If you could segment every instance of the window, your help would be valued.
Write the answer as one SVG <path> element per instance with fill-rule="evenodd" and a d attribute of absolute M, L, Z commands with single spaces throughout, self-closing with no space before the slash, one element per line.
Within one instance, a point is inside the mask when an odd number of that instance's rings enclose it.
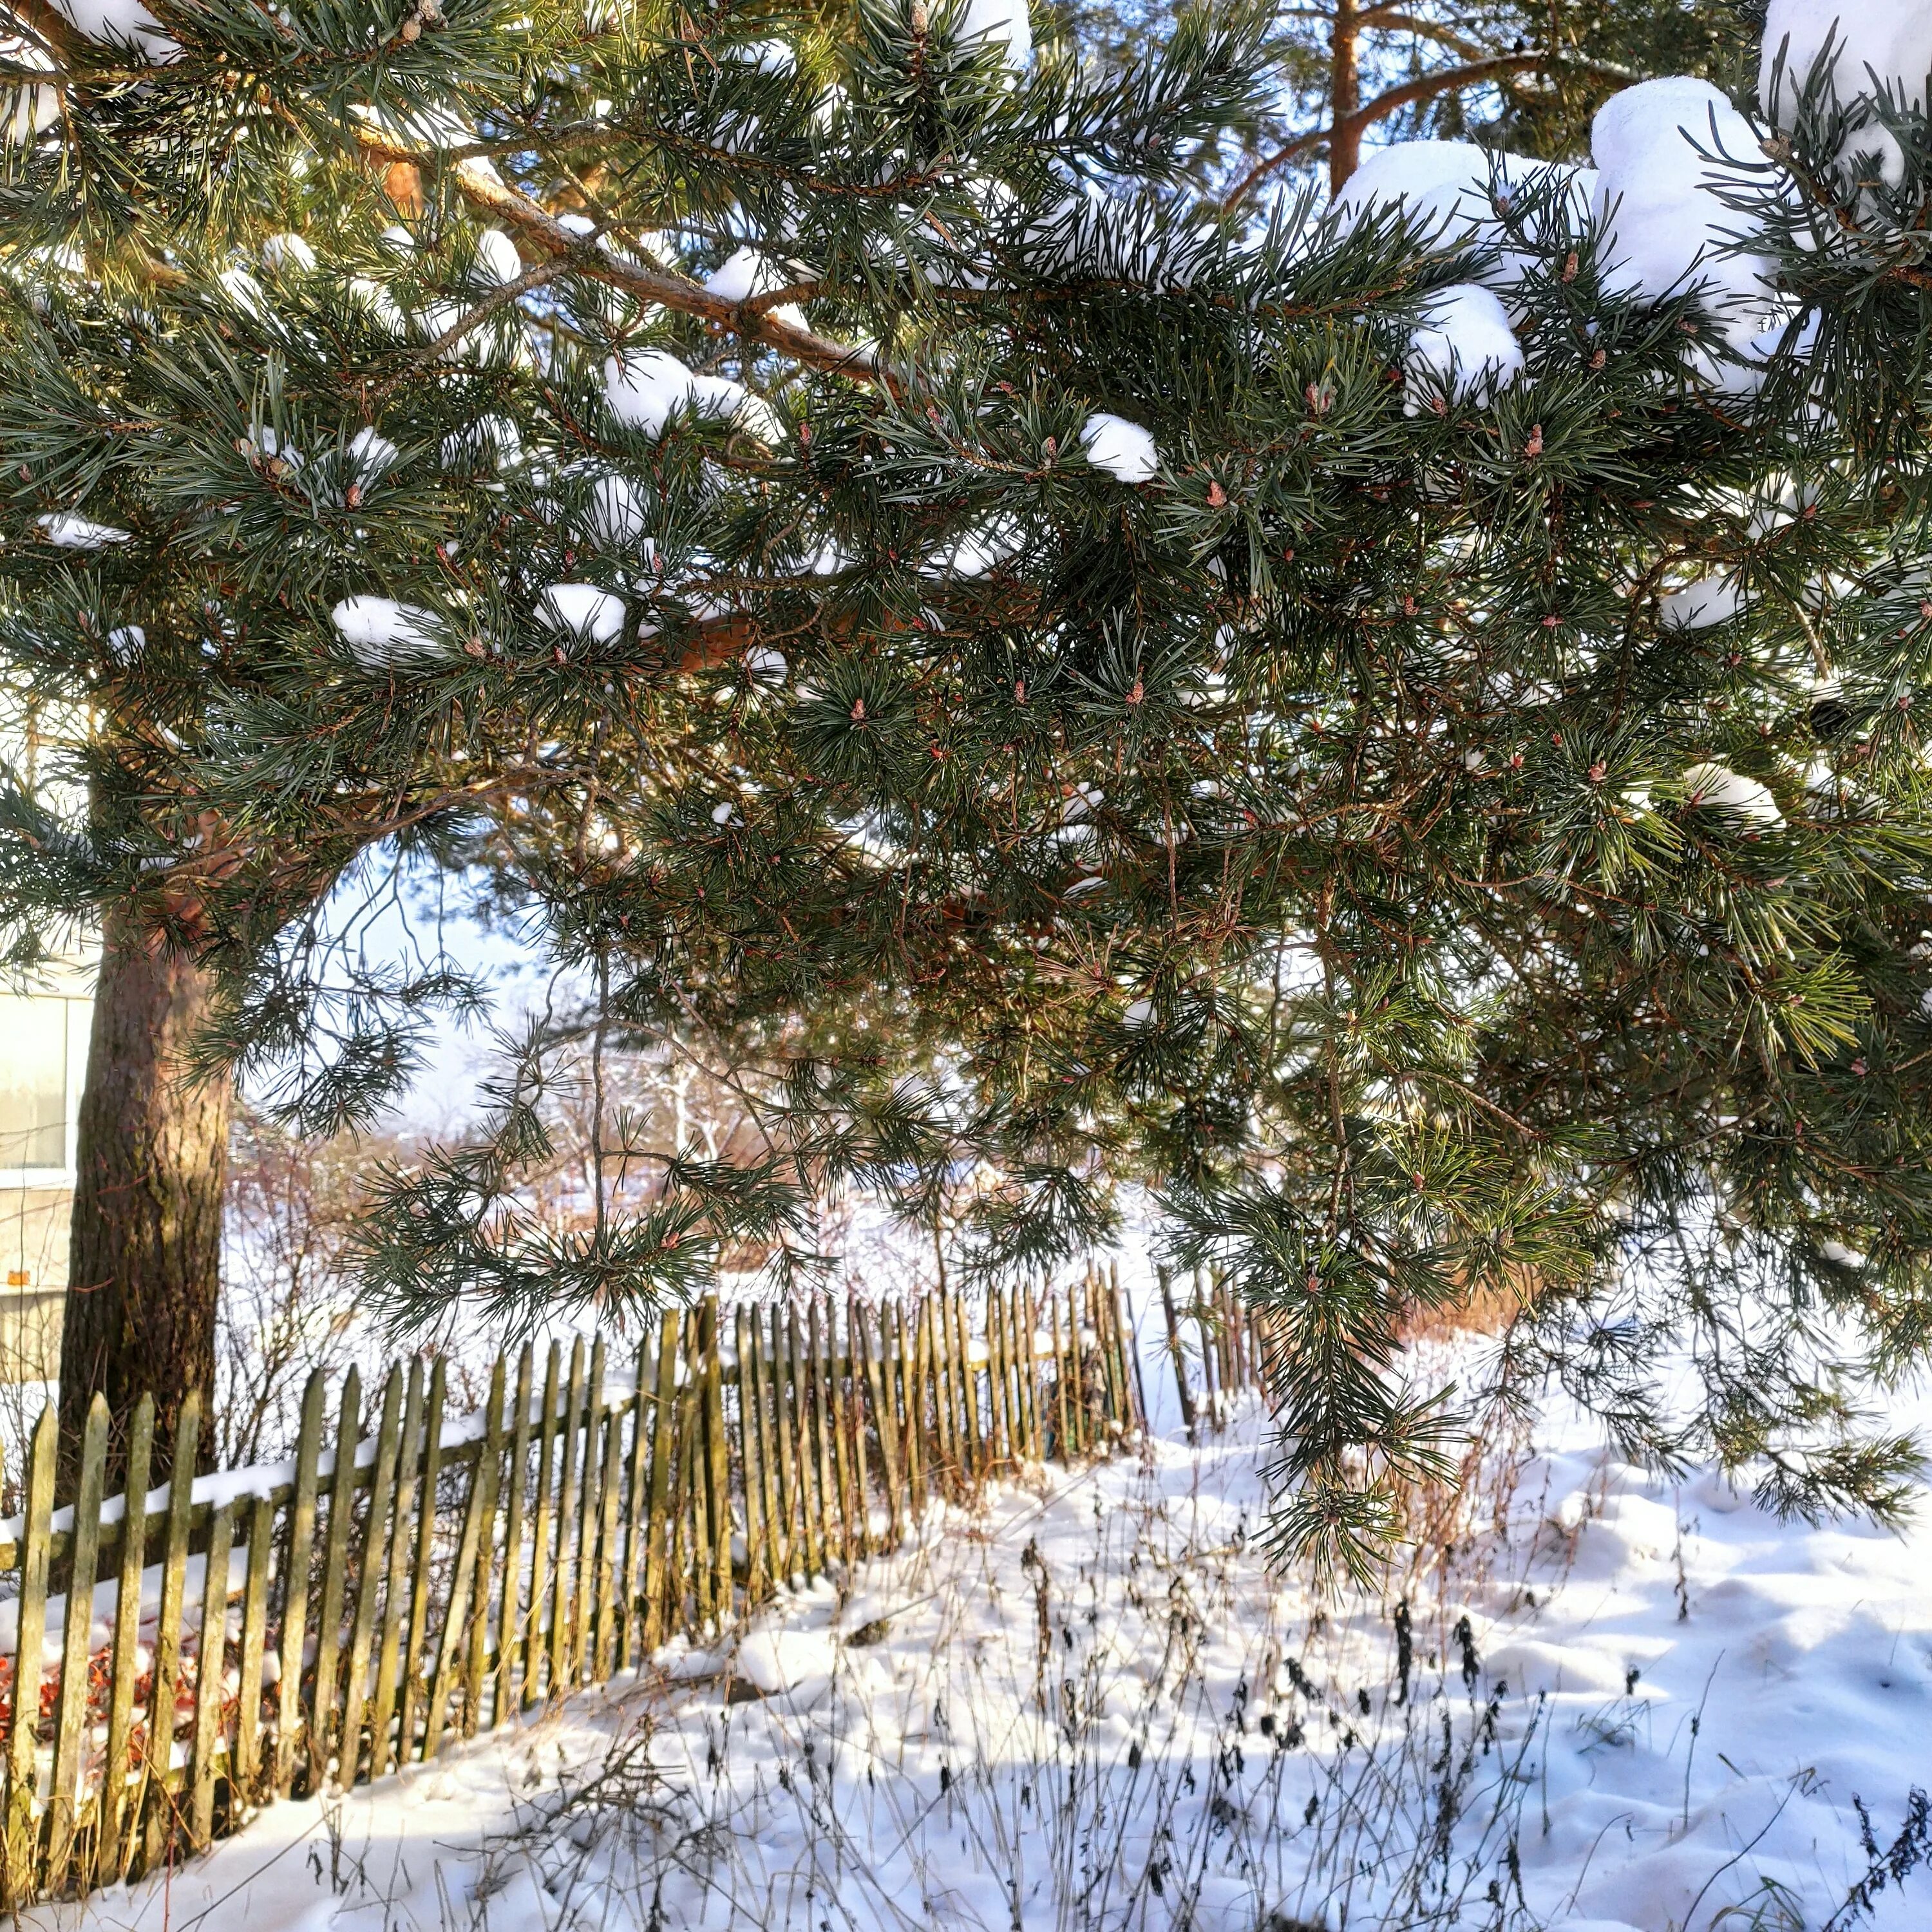
<path fill-rule="evenodd" d="M 69 1001 L 64 998 L 0 994 L 0 1171 L 64 1170 L 67 1167 L 70 1106 Z"/>

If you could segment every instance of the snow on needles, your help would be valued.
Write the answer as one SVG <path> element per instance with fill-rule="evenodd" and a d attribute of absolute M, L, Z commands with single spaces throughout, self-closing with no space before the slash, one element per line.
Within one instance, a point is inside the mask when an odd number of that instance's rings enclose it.
<path fill-rule="evenodd" d="M 1712 627 L 1738 616 L 1748 606 L 1742 586 L 1732 578 L 1721 575 L 1709 578 L 1667 593 L 1660 602 L 1660 623 L 1666 630 L 1697 630 Z"/>
<path fill-rule="evenodd" d="M 598 644 L 613 643 L 622 631 L 626 607 L 622 599 L 592 585 L 578 581 L 552 584 L 543 594 L 538 607 L 539 616 L 548 626 L 565 632 L 579 640 Z"/>
<path fill-rule="evenodd" d="M 1411 334 L 1406 364 L 1409 380 L 1406 411 L 1415 415 L 1437 394 L 1464 402 L 1484 402 L 1518 378 L 1524 370 L 1524 357 L 1500 300 L 1492 290 L 1474 283 L 1444 289 L 1433 298 Z"/>
<path fill-rule="evenodd" d="M 1761 322 L 1770 297 L 1772 266 L 1766 257 L 1737 250 L 1733 242 L 1742 219 L 1712 192 L 1722 164 L 1718 156 L 1756 159 L 1758 144 L 1749 124 L 1716 88 L 1701 80 L 1678 76 L 1646 82 L 1612 95 L 1598 112 L 1592 124 L 1592 150 L 1598 170 L 1593 212 L 1602 226 L 1602 285 L 1606 292 L 1654 302 L 1698 287 L 1731 325 L 1750 332 Z"/>
<path fill-rule="evenodd" d="M 968 0 L 957 33 L 962 42 L 984 41 L 1000 50 L 1005 64 L 1013 70 L 1023 68 L 1030 57 L 1033 44 L 1029 15 L 1024 0 Z"/>
<path fill-rule="evenodd" d="M 131 48 L 155 64 L 170 61 L 181 52 L 180 44 L 164 31 L 159 21 L 140 0 L 55 0 L 60 10 L 82 34 L 93 40 Z"/>
<path fill-rule="evenodd" d="M 1468 142 L 1427 140 L 1394 144 L 1372 154 L 1351 175 L 1332 204 L 1339 231 L 1346 236 L 1370 215 L 1400 210 L 1414 232 L 1435 250 L 1480 246 L 1496 250 L 1496 260 L 1484 265 L 1478 276 L 1485 284 L 1506 292 L 1520 280 L 1528 264 L 1521 250 L 1506 248 L 1498 212 L 1520 193 L 1549 179 L 1563 178 L 1570 213 L 1578 220 L 1587 210 L 1597 178 L 1592 171 L 1483 148 Z"/>
<path fill-rule="evenodd" d="M 333 608 L 331 620 L 358 663 L 369 670 L 380 670 L 422 663 L 442 654 L 434 613 L 377 595 L 359 595 L 345 598 Z"/>
<path fill-rule="evenodd" d="M 680 412 L 724 418 L 766 441 L 776 442 L 782 435 L 781 425 L 769 404 L 734 380 L 695 374 L 668 351 L 646 350 L 607 358 L 604 368 L 606 398 L 619 422 L 640 430 L 652 438 L 662 436 L 674 416 Z"/>
<path fill-rule="evenodd" d="M 1145 428 L 1111 412 L 1096 412 L 1088 416 L 1080 433 L 1080 441 L 1090 463 L 1124 483 L 1137 484 L 1150 480 L 1158 472 L 1159 458 L 1154 437 Z"/>
<path fill-rule="evenodd" d="M 775 292 L 802 278 L 788 274 L 753 248 L 742 246 L 705 280 L 708 291 L 726 301 L 739 303 Z M 794 304 L 782 304 L 769 312 L 776 319 L 802 329 L 808 326 L 803 312 Z"/>
<path fill-rule="evenodd" d="M 524 267 L 513 240 L 504 230 L 492 228 L 483 230 L 476 238 L 476 254 L 479 272 L 497 286 L 506 285 L 523 274 Z"/>
<path fill-rule="evenodd" d="M 1372 215 L 1399 213 L 1431 251 L 1477 250 L 1468 282 L 1438 295 L 1411 340 L 1412 408 L 1417 376 L 1442 379 L 1457 399 L 1485 401 L 1522 373 L 1522 356 L 1498 333 L 1508 315 L 1481 288 L 1511 301 L 1542 244 L 1540 212 L 1523 238 L 1511 238 L 1501 218 L 1516 199 L 1559 179 L 1564 184 L 1548 203 L 1557 248 L 1583 245 L 1594 228 L 1603 292 L 1646 303 L 1694 293 L 1715 314 L 1720 344 L 1696 344 L 1689 356 L 1704 381 L 1730 392 L 1755 388 L 1768 356 L 1805 350 L 1805 321 L 1777 296 L 1772 261 L 1754 248 L 1748 220 L 1720 198 L 1732 163 L 1760 164 L 1758 144 L 1750 124 L 1718 88 L 1702 80 L 1677 76 L 1640 82 L 1610 97 L 1592 122 L 1594 170 L 1573 170 L 1458 141 L 1424 140 L 1394 144 L 1368 157 L 1336 194 L 1331 213 L 1342 236 Z M 1919 0 L 1881 0 L 1865 14 L 1834 74 L 1842 91 L 1866 61 L 1901 96 L 1916 101 L 1932 61 L 1932 10 Z M 1789 75 L 1773 88 L 1774 40 L 1809 61 L 1826 43 L 1835 0 L 1774 0 L 1762 87 L 1788 118 L 1793 92 Z M 1883 133 L 1869 112 L 1847 147 Z"/>
<path fill-rule="evenodd" d="M 1761 46 L 1759 90 L 1762 110 L 1774 124 L 1790 131 L 1806 87 L 1816 73 L 1828 98 L 1849 111 L 1851 125 L 1840 154 L 1841 164 L 1874 156 L 1884 181 L 1896 188 L 1904 178 L 1904 159 L 1896 139 L 1880 124 L 1874 104 L 1879 91 L 1888 92 L 1894 107 L 1923 108 L 1928 73 L 1932 70 L 1932 8 L 1922 0 L 1864 0 L 1856 7 L 1840 4 L 1840 0 L 1770 0 Z"/>
<path fill-rule="evenodd" d="M 1769 790 L 1761 783 L 1739 774 L 1726 766 L 1713 762 L 1700 762 L 1689 767 L 1682 776 L 1688 804 L 1726 815 L 1755 830 L 1774 828 L 1784 824 L 1781 813 Z"/>
<path fill-rule="evenodd" d="M 130 533 L 124 530 L 102 524 L 72 513 L 50 513 L 40 516 L 36 524 L 45 540 L 59 548 L 92 550 L 128 542 Z"/>

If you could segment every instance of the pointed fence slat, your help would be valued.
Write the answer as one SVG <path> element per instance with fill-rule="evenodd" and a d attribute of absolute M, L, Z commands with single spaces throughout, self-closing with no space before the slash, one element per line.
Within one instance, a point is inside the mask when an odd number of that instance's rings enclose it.
<path fill-rule="evenodd" d="M 32 1875 L 39 1860 L 38 1795 L 38 1724 L 51 1540 L 50 1526 L 56 1454 L 56 1426 L 51 1408 L 44 1411 L 31 1442 L 26 1477 L 26 1502 L 16 1616 L 16 1639 L 11 1722 L 8 1742 L 6 1864 L 10 1901 L 31 1895 Z"/>
<path fill-rule="evenodd" d="M 520 1702 L 524 1708 L 532 1708 L 541 1696 L 543 1666 L 542 1623 L 549 1582 L 549 1550 L 551 1508 L 550 1472 L 552 1448 L 556 1438 L 557 1400 L 561 1360 L 560 1344 L 553 1340 L 548 1351 L 538 1429 L 532 1486 L 533 1506 L 530 1531 L 532 1551 L 523 1629 L 520 1645 Z"/>
<path fill-rule="evenodd" d="M 746 1559 L 746 1590 L 748 1602 L 756 1603 L 768 1594 L 769 1552 L 760 1467 L 759 1403 L 756 1377 L 752 1367 L 751 1338 L 756 1324 L 748 1310 L 741 1306 L 734 1313 L 734 1342 L 737 1364 L 736 1394 L 740 1452 L 742 1460 Z"/>
<path fill-rule="evenodd" d="M 631 1426 L 631 1452 L 618 1594 L 618 1640 L 616 1668 L 631 1669 L 641 1636 L 638 1614 L 640 1579 L 638 1572 L 647 1515 L 647 1450 L 651 1354 L 640 1342 L 636 1362 Z"/>
<path fill-rule="evenodd" d="M 596 1550 L 595 1589 L 591 1613 L 588 1679 L 599 1683 L 608 1678 L 614 1665 L 616 1646 L 614 1620 L 621 1610 L 616 1594 L 618 1519 L 622 1474 L 623 1417 L 613 1411 L 603 1424 L 605 1438 Z"/>
<path fill-rule="evenodd" d="M 488 1570 L 486 1564 L 478 1577 L 478 1550 L 488 1514 L 494 1512 L 494 1478 L 498 1465 L 503 1398 L 504 1364 L 500 1358 L 494 1366 L 483 1444 L 471 1481 L 452 1576 L 452 1593 L 440 1642 L 426 1717 L 422 1755 L 424 1760 L 436 1756 L 446 1722 L 459 1639 L 466 1628 L 470 1644 L 480 1660 L 483 1618 L 469 1616 L 470 1594 L 474 1591 L 479 1604 L 487 1606 Z"/>
<path fill-rule="evenodd" d="M 855 1300 L 853 1304 L 855 1336 L 862 1357 L 884 1476 L 890 1544 L 896 1546 L 903 1538 L 904 1522 L 898 1433 L 886 1386 L 884 1357 L 886 1330 L 882 1310 L 876 1335 L 872 1328 L 873 1317 L 863 1304 Z"/>
<path fill-rule="evenodd" d="M 440 1358 L 390 1372 L 368 1444 L 359 1377 L 345 1378 L 326 1454 L 327 1393 L 319 1376 L 304 1386 L 293 1463 L 194 1496 L 200 1408 L 190 1395 L 178 1422 L 164 1510 L 147 1508 L 154 1405 L 146 1398 L 128 1425 L 125 1508 L 102 1496 L 113 1419 L 97 1400 L 82 1444 L 72 1528 L 53 1527 L 56 1419 L 49 1409 L 34 1430 L 17 1540 L 0 1534 L 0 1569 L 13 1580 L 20 1638 L 5 1745 L 4 1904 L 138 1876 L 237 1826 L 261 1802 L 380 1776 L 534 1704 L 646 1663 L 666 1638 L 722 1629 L 786 1583 L 848 1566 L 914 1533 L 934 1496 L 970 1504 L 996 1471 L 1124 1441 L 1145 1425 L 1146 1396 L 1117 1274 L 1095 1270 L 1058 1292 L 996 1286 L 973 1322 L 964 1296 L 946 1288 L 875 1308 L 858 1298 L 727 1308 L 715 1293 L 655 1322 L 620 1372 L 607 1364 L 605 1342 L 548 1346 L 538 1399 L 533 1350 L 494 1362 L 480 1431 L 444 1432 L 447 1366 Z M 1199 1285 L 1185 1312 L 1198 1326 L 1208 1415 L 1216 1423 L 1262 1366 L 1267 1337 L 1216 1279 Z M 1162 1282 L 1168 1341 L 1184 1400 L 1191 1394 L 1172 1288 Z M 96 1581 L 115 1600 L 106 1649 L 92 1654 Z M 152 1680 L 141 1697 L 145 1610 L 153 1617 Z M 58 1676 L 44 1695 L 43 1649 L 58 1642 Z M 236 1636 L 230 1637 L 231 1568 L 242 1582 Z M 142 1598 L 148 1557 L 158 1564 L 158 1598 Z"/>
<path fill-rule="evenodd" d="M 146 1504 L 154 1418 L 154 1397 L 145 1394 L 137 1403 L 128 1434 L 125 1470 L 125 1502 L 113 1638 L 111 1687 L 104 1756 L 95 1873 L 99 1882 L 116 1883 L 124 1875 L 129 1851 L 124 1831 L 129 1789 L 129 1755 L 140 1648 L 142 1580 L 145 1564 L 148 1516 Z"/>
<path fill-rule="evenodd" d="M 97 1393 L 91 1402 L 85 1424 L 79 1486 L 76 1496 L 52 1776 L 47 1805 L 47 1869 L 56 1884 L 64 1880 L 72 1858 L 79 1819 L 81 1756 L 89 1692 L 89 1643 L 110 1415 L 105 1396 Z"/>
<path fill-rule="evenodd" d="M 214 1508 L 206 1553 L 196 1683 L 196 1707 L 193 1733 L 188 1834 L 191 1847 L 200 1850 L 212 1843 L 217 1761 L 226 1754 L 224 1690 L 227 1617 L 233 1505 L 224 1502 Z"/>
<path fill-rule="evenodd" d="M 473 1517 L 477 1534 L 469 1540 L 469 1560 L 466 1564 L 459 1550 L 458 1576 L 470 1591 L 469 1625 L 466 1640 L 463 1734 L 470 1736 L 479 1727 L 488 1660 L 494 1528 L 502 1472 L 502 1428 L 506 1362 L 500 1356 L 493 1366 L 485 1416 L 485 1430 L 478 1466 L 472 1478 L 466 1522 Z M 447 1706 L 440 1699 L 430 1720 L 434 1727 L 448 1723 Z M 460 1612 L 453 1604 L 448 1623 L 452 1630 L 462 1621 Z M 448 1660 L 453 1684 L 454 1654 Z M 526 1369 L 521 1384 L 527 1390 Z M 424 1754 L 434 1755 L 433 1746 Z"/>
<path fill-rule="evenodd" d="M 844 1564 L 852 1564 L 856 1555 L 851 1459 L 850 1453 L 848 1407 L 840 1364 L 835 1308 L 828 1302 L 824 1308 L 824 1383 L 828 1404 L 824 1426 L 830 1442 L 834 1501 L 832 1538 Z"/>
<path fill-rule="evenodd" d="M 522 1612 L 522 1562 L 530 1437 L 533 1364 L 532 1345 L 526 1342 L 520 1352 L 509 1460 L 502 1567 L 496 1629 L 495 1672 L 490 1716 L 491 1726 L 502 1724 L 520 1701 L 517 1673 Z"/>
<path fill-rule="evenodd" d="M 380 1641 L 370 1706 L 370 1778 L 380 1778 L 404 1754 L 392 1752 L 390 1732 L 395 1712 L 411 1550 L 411 1517 L 416 1503 L 423 1436 L 424 1368 L 420 1357 L 411 1363 L 404 1406 L 386 1579 L 382 1591 Z M 373 1588 L 375 1574 L 373 1570 L 364 1576 L 364 1588 Z"/>
<path fill-rule="evenodd" d="M 548 1605 L 548 1694 L 554 1699 L 568 1684 L 572 1619 L 571 1606 L 574 1567 L 574 1534 L 581 1480 L 580 1450 L 587 1400 L 585 1350 L 580 1336 L 572 1346 L 566 1408 L 562 1424 L 562 1462 L 556 1490 L 555 1546 Z"/>
<path fill-rule="evenodd" d="M 392 1369 L 385 1385 L 370 1498 L 356 1581 L 356 1598 L 349 1647 L 347 1684 L 343 1701 L 336 1763 L 338 1783 L 346 1787 L 356 1783 L 361 1750 L 361 1726 L 368 1694 L 370 1656 L 383 1558 L 390 1540 L 392 1499 L 396 1479 L 403 1382 L 400 1368 Z M 346 1500 L 338 1480 L 338 1499 Z"/>
<path fill-rule="evenodd" d="M 679 1310 L 667 1310 L 660 1324 L 658 1344 L 657 1390 L 652 1420 L 652 1440 L 645 1579 L 642 1586 L 646 1603 L 643 1649 L 648 1656 L 667 1636 L 665 1613 L 668 1538 L 672 1475 L 674 1412 L 676 1389 L 676 1364 L 681 1318 Z"/>
<path fill-rule="evenodd" d="M 174 1834 L 173 1801 L 170 1784 L 180 1691 L 180 1641 L 192 1512 L 192 1490 L 200 1430 L 200 1392 L 190 1390 L 178 1411 L 171 1452 L 171 1469 L 143 1771 L 136 1805 L 145 1808 L 145 1844 L 147 1863 L 152 1866 Z"/>
<path fill-rule="evenodd" d="M 595 1681 L 588 1662 L 596 1596 L 595 1584 L 598 1527 L 601 1522 L 602 1480 L 602 1433 L 604 1414 L 604 1343 L 601 1336 L 593 1343 L 582 1433 L 579 1494 L 572 1508 L 572 1571 L 567 1663 L 564 1680 L 566 1687 Z"/>
<path fill-rule="evenodd" d="M 260 1768 L 262 1694 L 268 1593 L 271 1586 L 274 1511 L 269 1497 L 257 1495 L 250 1510 L 239 1664 L 239 1681 L 234 1743 L 230 1760 L 233 1804 L 244 1809 L 251 1807 L 256 1796 Z"/>
<path fill-rule="evenodd" d="M 927 1498 L 916 1420 L 916 1402 L 914 1370 L 902 1300 L 895 1297 L 891 1310 L 890 1356 L 887 1375 L 906 1473 L 907 1492 L 914 1520 L 923 1518 Z"/>
<path fill-rule="evenodd" d="M 422 1466 L 418 1498 L 415 1562 L 410 1594 L 395 1756 L 398 1764 L 409 1762 L 413 1756 L 417 1713 L 426 1695 L 424 1652 L 432 1580 L 444 1405 L 446 1391 L 446 1364 L 440 1356 L 433 1364 L 421 1456 Z"/>
<path fill-rule="evenodd" d="M 709 1514 L 712 1542 L 712 1603 L 714 1618 L 720 1628 L 729 1622 L 733 1611 L 732 1512 L 730 1504 L 730 1456 L 723 1390 L 721 1308 L 717 1296 L 712 1294 L 704 1303 L 704 1331 L 706 1339 L 704 1398 Z"/>
<path fill-rule="evenodd" d="M 295 1483 L 282 1574 L 282 1612 L 279 1657 L 274 1787 L 277 1796 L 285 1798 L 292 1792 L 299 1742 L 302 1677 L 308 1629 L 307 1619 L 317 1498 L 317 1474 L 326 1399 L 325 1379 L 320 1368 L 312 1373 L 304 1389 L 296 1460 Z"/>
<path fill-rule="evenodd" d="M 793 1355 L 788 1342 L 790 1324 L 787 1314 L 775 1304 L 770 1316 L 771 1358 L 768 1384 L 772 1395 L 773 1428 L 779 1474 L 777 1520 L 782 1526 L 778 1540 L 781 1574 L 788 1583 L 803 1580 L 807 1565 L 796 1530 L 799 1505 L 797 1452 L 798 1438 L 793 1398 Z"/>
<path fill-rule="evenodd" d="M 352 1366 L 346 1376 L 339 1402 L 337 1436 L 329 1484 L 330 1499 L 318 1618 L 317 1652 L 309 1708 L 308 1784 L 312 1792 L 322 1786 L 337 1736 L 341 1624 L 347 1576 L 355 1476 L 360 1440 L 360 1376 Z"/>
<path fill-rule="evenodd" d="M 749 1369 L 754 1410 L 754 1432 L 758 1438 L 760 1505 L 766 1550 L 767 1582 L 773 1592 L 789 1574 L 782 1511 L 780 1474 L 776 1460 L 777 1433 L 775 1428 L 774 1391 L 765 1352 L 763 1324 L 755 1309 L 749 1311 L 748 1324 L 750 1350 Z M 741 1402 L 745 1385 L 740 1374 Z"/>

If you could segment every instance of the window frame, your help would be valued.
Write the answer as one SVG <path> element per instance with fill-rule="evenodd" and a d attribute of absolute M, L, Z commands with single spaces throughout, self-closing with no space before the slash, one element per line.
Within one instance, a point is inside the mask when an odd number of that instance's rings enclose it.
<path fill-rule="evenodd" d="M 92 1000 L 88 997 L 36 992 L 25 996 L 32 1000 L 49 1004 L 58 1000 L 64 1009 L 66 1088 L 63 1114 L 64 1161 L 61 1166 L 0 1167 L 0 1190 L 72 1191 L 77 1182 L 78 1114 L 86 1078 L 92 1016 Z"/>

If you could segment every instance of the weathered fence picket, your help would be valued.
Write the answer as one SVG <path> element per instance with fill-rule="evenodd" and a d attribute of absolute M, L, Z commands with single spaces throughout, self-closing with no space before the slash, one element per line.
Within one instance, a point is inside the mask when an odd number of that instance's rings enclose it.
<path fill-rule="evenodd" d="M 23 1516 L 0 1528 L 0 1589 L 13 1586 L 13 1655 L 0 1622 L 0 1709 L 5 1791 L 0 1906 L 130 1878 L 232 1830 L 262 1803 L 380 1776 L 578 1686 L 640 1665 L 670 1635 L 718 1630 L 789 1584 L 898 1542 L 936 1495 L 961 1498 L 1018 1462 L 1073 1458 L 1144 1426 L 1146 1400 L 1116 1280 L 1094 1275 L 1061 1292 L 996 1292 L 974 1309 L 949 1291 L 890 1304 L 722 1308 L 716 1296 L 660 1317 L 621 1371 L 598 1342 L 495 1363 L 480 1417 L 446 1426 L 446 1364 L 416 1360 L 389 1373 L 373 1414 L 351 1370 L 331 1416 L 320 1376 L 306 1386 L 290 1463 L 196 1479 L 200 1405 L 183 1402 L 165 1492 L 148 1496 L 154 1406 L 146 1398 L 124 1426 L 125 1500 L 103 1496 L 114 1420 L 98 1399 L 89 1417 L 70 1510 L 55 1510 L 55 1418 L 43 1414 L 29 1447 Z M 1196 1304 L 1208 1404 L 1195 1410 L 1172 1316 L 1167 1330 L 1190 1424 L 1261 1372 L 1265 1346 L 1218 1282 Z"/>

